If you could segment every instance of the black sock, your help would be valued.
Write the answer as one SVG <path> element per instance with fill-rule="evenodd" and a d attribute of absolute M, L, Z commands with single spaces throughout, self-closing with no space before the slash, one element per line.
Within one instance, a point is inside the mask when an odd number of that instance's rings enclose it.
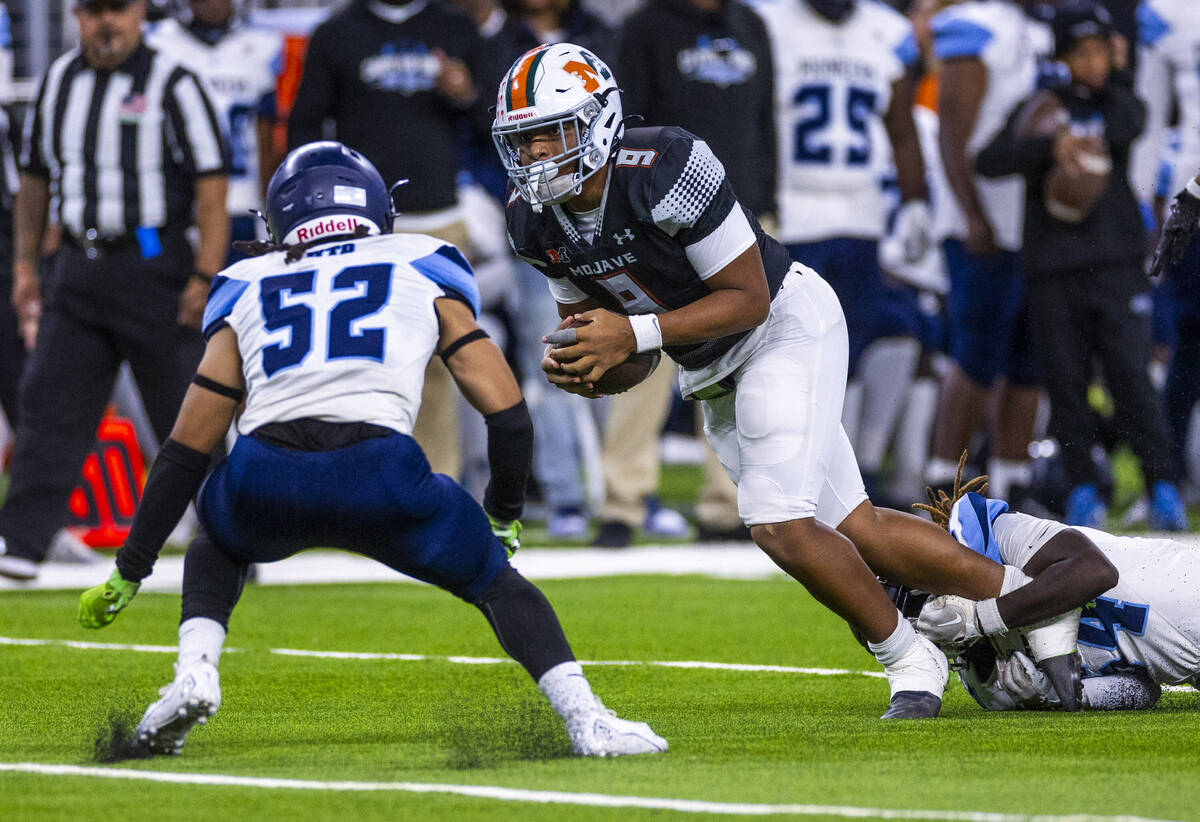
<path fill-rule="evenodd" d="M 196 617 L 212 619 L 228 630 L 228 622 L 233 609 L 240 597 L 249 566 L 234 559 L 216 544 L 202 526 L 188 548 L 185 558 L 181 622 Z"/>
<path fill-rule="evenodd" d="M 576 660 L 554 611 L 542 592 L 509 565 L 502 574 L 475 603 L 489 621 L 503 649 L 527 670 L 536 683 L 545 672 L 556 665 Z"/>

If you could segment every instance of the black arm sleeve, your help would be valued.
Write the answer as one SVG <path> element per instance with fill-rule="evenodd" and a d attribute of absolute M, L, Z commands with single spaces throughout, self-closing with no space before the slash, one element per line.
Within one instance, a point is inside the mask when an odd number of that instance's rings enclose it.
<path fill-rule="evenodd" d="M 139 582 L 150 574 L 164 542 L 179 521 L 188 504 L 198 491 L 209 466 L 210 457 L 168 437 L 152 467 L 127 540 L 117 553 L 116 564 L 123 578 L 132 582 Z"/>
<path fill-rule="evenodd" d="M 489 464 L 491 475 L 484 496 L 483 508 L 487 513 L 498 520 L 509 521 L 519 518 L 522 512 L 532 460 L 533 426 L 525 401 L 521 400 L 518 404 L 502 411 L 484 416 L 487 431 Z"/>

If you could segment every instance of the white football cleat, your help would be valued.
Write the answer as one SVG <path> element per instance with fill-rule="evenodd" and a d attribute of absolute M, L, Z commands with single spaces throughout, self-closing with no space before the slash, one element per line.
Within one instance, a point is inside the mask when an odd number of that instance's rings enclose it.
<path fill-rule="evenodd" d="M 932 718 L 938 714 L 949 671 L 948 659 L 930 640 L 918 633 L 911 647 L 900 660 L 884 668 L 890 684 L 891 700 L 889 711 L 882 718 Z"/>
<path fill-rule="evenodd" d="M 666 740 L 654 733 L 647 723 L 630 721 L 618 717 L 597 698 L 595 710 L 587 712 L 567 722 L 567 727 L 575 754 L 581 756 L 613 756 L 660 753 L 669 749 Z"/>
<path fill-rule="evenodd" d="M 219 709 L 221 698 L 218 670 L 205 659 L 183 666 L 176 664 L 176 677 L 170 684 L 159 690 L 161 698 L 149 706 L 135 731 L 135 745 L 145 747 L 150 753 L 175 755 L 179 753 L 190 730 L 197 724 L 203 724 Z"/>

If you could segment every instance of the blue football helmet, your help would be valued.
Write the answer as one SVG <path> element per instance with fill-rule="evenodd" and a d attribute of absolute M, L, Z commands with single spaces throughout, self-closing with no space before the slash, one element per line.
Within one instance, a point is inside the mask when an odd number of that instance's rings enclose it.
<path fill-rule="evenodd" d="M 373 164 L 360 153 L 336 141 L 319 141 L 300 146 L 288 154 L 269 182 L 266 199 L 266 220 L 272 240 L 276 243 L 292 244 L 312 241 L 321 237 L 355 233 L 359 225 L 366 225 L 372 234 L 391 233 L 393 221 L 393 204 L 387 187 Z"/>

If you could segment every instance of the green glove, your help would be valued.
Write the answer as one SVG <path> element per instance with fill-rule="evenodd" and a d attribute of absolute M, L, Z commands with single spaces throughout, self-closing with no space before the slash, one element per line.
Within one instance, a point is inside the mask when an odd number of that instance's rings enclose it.
<path fill-rule="evenodd" d="M 83 592 L 80 597 L 78 613 L 78 621 L 84 628 L 101 628 L 111 623 L 119 612 L 128 605 L 140 587 L 140 583 L 127 581 L 120 574 L 119 570 L 115 569 L 106 583 L 91 588 Z"/>
<path fill-rule="evenodd" d="M 497 519 L 488 514 L 488 518 L 494 535 L 499 539 L 504 546 L 510 559 L 520 547 L 520 537 L 524 527 L 518 519 L 507 522 Z"/>

